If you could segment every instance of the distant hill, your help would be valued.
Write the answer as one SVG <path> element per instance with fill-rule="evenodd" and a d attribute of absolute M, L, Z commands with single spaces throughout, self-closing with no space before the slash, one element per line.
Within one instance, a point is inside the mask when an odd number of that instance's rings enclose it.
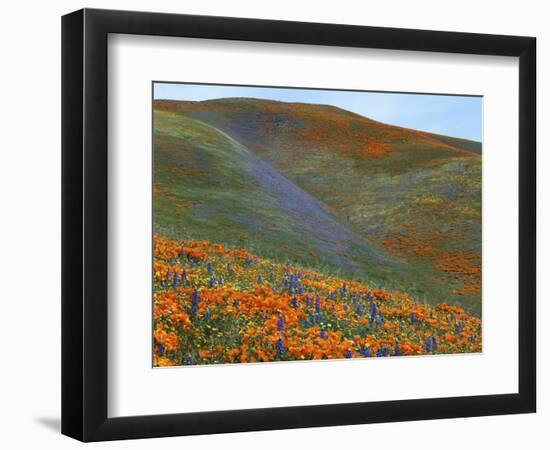
<path fill-rule="evenodd" d="M 205 239 L 242 246 L 262 255 L 282 259 L 286 257 L 305 264 L 326 264 L 329 271 L 338 268 L 346 274 L 406 291 L 430 303 L 445 302 L 458 304 L 480 315 L 481 227 L 481 143 L 384 124 L 332 106 L 238 98 L 199 102 L 155 100 L 155 213 L 157 226 L 174 238 L 182 228 L 189 232 L 206 234 Z"/>
<path fill-rule="evenodd" d="M 155 109 L 186 113 L 226 130 L 230 135 L 241 133 L 240 138 L 253 141 L 257 144 L 275 141 L 281 133 L 285 141 L 294 140 L 308 148 L 319 143 L 362 158 L 372 158 L 391 151 L 386 145 L 419 144 L 432 151 L 446 149 L 460 153 L 465 151 L 480 154 L 482 145 L 478 142 L 429 133 L 381 123 L 331 105 L 317 105 L 246 98 L 226 98 L 199 102 L 188 101 L 155 100 Z M 259 127 L 243 126 L 245 121 L 249 123 L 257 123 Z"/>

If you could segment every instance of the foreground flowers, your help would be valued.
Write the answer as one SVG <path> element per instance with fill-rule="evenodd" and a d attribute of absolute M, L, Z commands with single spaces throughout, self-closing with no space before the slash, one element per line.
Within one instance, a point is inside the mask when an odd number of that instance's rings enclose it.
<path fill-rule="evenodd" d="M 223 245 L 200 241 L 177 242 L 154 236 L 154 366 L 163 366 L 272 361 L 377 357 L 429 354 L 481 352 L 481 320 L 465 313 L 461 308 L 444 304 L 433 306 L 418 303 L 403 293 L 371 289 L 363 283 L 336 278 L 291 265 L 273 263 L 240 249 L 227 249 Z"/>

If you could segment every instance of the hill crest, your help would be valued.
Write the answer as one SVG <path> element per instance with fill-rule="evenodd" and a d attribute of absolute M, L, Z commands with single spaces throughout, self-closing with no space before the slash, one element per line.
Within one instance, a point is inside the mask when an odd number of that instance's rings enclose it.
<path fill-rule="evenodd" d="M 286 118 L 288 122 L 294 121 L 306 128 L 311 127 L 313 123 L 306 122 L 319 122 L 329 128 L 340 128 L 342 133 L 353 131 L 357 121 L 361 127 L 373 128 L 375 132 L 370 135 L 351 136 L 359 140 L 374 141 L 364 147 L 365 153 L 378 158 L 389 152 L 392 145 L 400 142 L 419 141 L 423 144 L 446 148 L 452 150 L 480 155 L 482 147 L 481 143 L 476 141 L 428 132 L 382 122 L 333 105 L 296 102 L 288 102 L 273 100 L 244 97 L 228 97 L 201 101 L 196 101 L 161 99 L 154 100 L 154 109 L 186 113 L 199 116 L 198 118 L 221 128 L 219 121 L 211 117 L 204 117 L 209 114 L 224 113 L 224 119 L 239 120 L 238 115 L 249 115 L 252 111 L 267 115 L 280 116 L 275 118 L 275 123 L 280 123 Z M 314 133 L 305 133 L 302 137 L 306 139 L 313 139 L 317 136 L 322 138 L 323 130 L 316 129 Z M 227 117 L 228 113 L 234 117 Z M 374 140 L 372 134 L 376 134 Z"/>

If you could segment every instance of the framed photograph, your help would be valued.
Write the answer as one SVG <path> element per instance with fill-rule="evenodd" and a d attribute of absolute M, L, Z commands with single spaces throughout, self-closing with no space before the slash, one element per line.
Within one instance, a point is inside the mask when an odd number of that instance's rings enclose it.
<path fill-rule="evenodd" d="M 62 433 L 83 441 L 94 441 L 535 412 L 536 394 L 536 254 L 536 112 L 536 38 L 309 23 L 84 9 L 62 17 L 62 207 Z"/>

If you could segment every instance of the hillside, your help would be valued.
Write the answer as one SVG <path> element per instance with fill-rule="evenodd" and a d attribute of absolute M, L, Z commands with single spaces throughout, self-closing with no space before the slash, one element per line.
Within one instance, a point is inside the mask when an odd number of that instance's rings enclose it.
<path fill-rule="evenodd" d="M 469 311 L 480 315 L 481 234 L 481 145 L 474 142 L 387 125 L 332 106 L 288 103 L 251 99 L 222 99 L 202 102 L 155 101 L 155 150 L 162 156 L 156 162 L 159 175 L 157 188 L 177 180 L 173 166 L 179 166 L 185 192 L 174 192 L 157 198 L 157 217 L 172 237 L 179 238 L 177 231 L 183 218 L 199 231 L 213 210 L 227 216 L 226 200 L 219 198 L 213 209 L 210 202 L 201 208 L 205 192 L 217 192 L 223 186 L 236 213 L 223 224 L 236 229 L 243 238 L 221 241 L 280 259 L 286 256 L 302 263 L 319 264 L 320 257 L 333 269 L 339 266 L 344 274 L 368 280 L 389 288 L 398 288 L 432 304 L 442 302 L 461 305 Z M 216 134 L 225 144 L 212 143 L 206 151 L 204 136 L 189 139 L 189 130 L 199 126 Z M 226 146 L 239 148 L 240 157 L 227 162 Z M 218 243 L 224 230 L 204 237 Z M 179 214 L 172 214 L 170 205 L 180 204 Z M 253 200 L 234 200 L 251 192 Z M 204 170 L 202 181 L 196 179 L 197 169 Z M 251 217 L 259 224 L 253 231 Z M 170 179 L 163 180 L 163 173 L 170 173 Z M 186 214 L 184 204 L 194 209 Z M 198 183 L 194 191 L 187 184 Z M 218 168 L 219 163 L 229 167 Z"/>
<path fill-rule="evenodd" d="M 388 252 L 369 243 L 341 224 L 325 206 L 298 187 L 245 147 L 215 128 L 188 117 L 182 117 L 166 111 L 155 111 L 155 177 L 154 181 L 155 233 L 176 238 L 199 237 L 203 239 L 223 242 L 234 247 L 257 251 L 262 255 L 281 261 L 287 260 L 306 264 L 316 257 L 315 266 L 324 266 L 332 273 L 343 272 L 350 276 L 363 277 L 368 273 L 375 274 L 378 279 L 392 280 L 392 267 L 406 270 L 406 266 Z"/>

